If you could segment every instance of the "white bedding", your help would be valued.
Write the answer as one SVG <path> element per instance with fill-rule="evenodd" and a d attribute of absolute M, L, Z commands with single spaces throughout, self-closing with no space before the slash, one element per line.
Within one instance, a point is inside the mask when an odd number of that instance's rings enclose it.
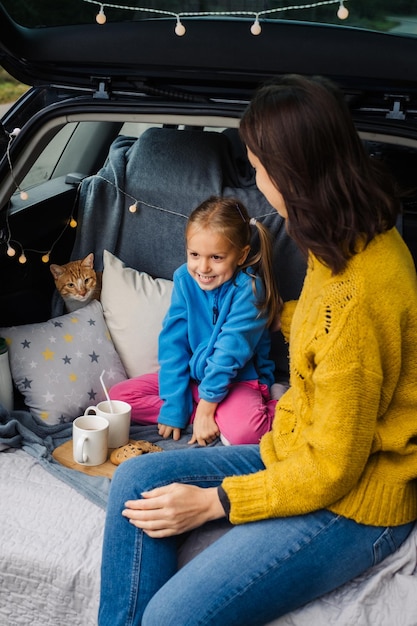
<path fill-rule="evenodd" d="M 104 511 L 63 482 L 44 470 L 36 460 L 22 450 L 0 452 L 0 482 L 1 488 L 0 523 L 1 534 L 0 555 L 0 626 L 96 626 L 100 576 L 100 566 L 102 535 L 105 515 Z"/>
<path fill-rule="evenodd" d="M 0 520 L 1 537 L 0 550 L 0 626 L 95 626 L 99 594 L 101 548 L 104 519 L 104 511 L 42 468 L 36 460 L 22 450 L 0 452 L 0 485 L 1 493 Z M 317 601 L 274 622 L 275 626 L 417 626 L 417 527 L 399 551 L 362 577 Z M 194 547 L 205 542 L 206 537 L 197 534 L 194 538 Z"/>

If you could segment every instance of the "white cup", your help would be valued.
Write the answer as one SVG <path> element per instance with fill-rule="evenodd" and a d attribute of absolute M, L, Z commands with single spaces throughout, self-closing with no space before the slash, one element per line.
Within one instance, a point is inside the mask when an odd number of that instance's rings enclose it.
<path fill-rule="evenodd" d="M 105 418 L 109 423 L 109 431 L 108 448 L 117 448 L 126 445 L 129 440 L 129 436 L 131 417 L 131 406 L 126 402 L 119 400 L 111 400 L 113 411 L 112 413 L 110 409 L 110 405 L 108 401 L 103 401 L 94 406 L 88 407 L 85 411 L 85 415 L 92 413 Z"/>
<path fill-rule="evenodd" d="M 93 466 L 100 465 L 106 462 L 108 451 L 108 440 L 109 424 L 106 418 L 95 415 L 84 415 L 76 418 L 73 422 L 73 456 L 75 461 L 80 464 L 87 466 Z"/>

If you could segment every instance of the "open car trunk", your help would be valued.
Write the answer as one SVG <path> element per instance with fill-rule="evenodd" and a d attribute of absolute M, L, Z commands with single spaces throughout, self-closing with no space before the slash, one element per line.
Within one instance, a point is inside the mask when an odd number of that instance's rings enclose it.
<path fill-rule="evenodd" d="M 289 72 L 329 76 L 342 89 L 362 140 L 372 158 L 383 161 L 396 180 L 404 209 L 397 226 L 417 262 L 417 38 L 327 24 L 263 17 L 261 35 L 250 34 L 254 17 L 218 15 L 183 19 L 187 32 L 181 37 L 175 36 L 176 17 L 132 16 L 106 8 L 108 22 L 100 26 L 94 20 L 101 3 L 83 10 L 72 0 L 31 3 L 10 0 L 0 3 L 0 62 L 6 70 L 30 87 L 0 121 L 0 336 L 15 335 L 17 347 L 37 342 L 40 355 L 55 337 L 50 324 L 73 325 L 55 288 L 50 267 L 94 253 L 96 270 L 103 270 L 105 250 L 116 257 L 123 266 L 109 293 L 117 301 L 126 271 L 169 282 L 175 269 L 185 260 L 184 227 L 190 211 L 211 194 L 238 196 L 246 205 L 250 215 L 264 222 L 273 234 L 275 274 L 283 300 L 297 298 L 305 278 L 305 260 L 286 233 L 285 223 L 256 188 L 254 174 L 238 134 L 239 120 L 258 85 L 278 74 Z M 84 378 L 75 368 L 70 374 L 83 382 L 85 393 L 69 414 L 63 404 L 70 386 L 62 371 L 73 356 L 64 351 L 44 373 L 48 386 L 37 393 L 40 403 L 54 398 L 55 422 L 51 422 L 48 404 L 36 424 L 37 439 L 23 440 L 22 449 L 4 451 L 0 441 L 0 488 L 4 497 L 0 517 L 3 539 L 0 551 L 0 623 L 18 625 L 96 624 L 99 589 L 101 542 L 108 484 L 100 482 L 100 489 L 73 479 L 52 459 L 52 450 L 71 436 L 71 421 L 98 398 L 100 367 Z M 347 626 L 352 623 L 392 626 L 400 614 L 401 626 L 415 626 L 415 602 L 417 538 L 416 530 L 396 555 L 383 566 L 303 609 L 274 622 L 274 626 Z M 83 323 L 92 325 L 76 349 L 84 353 L 87 339 L 101 348 L 105 336 L 116 344 L 105 369 L 120 368 L 118 357 L 135 348 L 136 362 L 149 372 L 145 346 L 151 344 L 155 363 L 158 328 L 137 324 L 131 331 L 124 315 L 148 307 L 151 319 L 160 319 L 163 304 L 156 286 L 149 301 L 135 291 L 123 297 L 119 321 L 103 306 L 100 329 L 86 312 Z M 16 420 L 21 438 L 30 422 L 38 361 L 25 353 L 14 360 L 21 386 L 15 394 Z M 288 350 L 280 333 L 272 333 L 276 383 L 288 384 Z M 194 535 L 184 545 L 185 561 L 207 544 L 207 538 Z M 256 12 L 269 3 L 245 1 Z M 126 377 L 134 375 L 124 363 Z"/>
<path fill-rule="evenodd" d="M 83 179 L 96 173 L 105 162 L 112 142 L 120 135 L 139 136 L 150 127 L 192 129 L 203 137 L 206 133 L 230 133 L 238 141 L 237 127 L 243 104 L 209 102 L 198 106 L 160 99 L 131 102 L 122 99 L 98 100 L 93 97 L 83 96 L 52 107 L 37 114 L 25 127 L 25 145 L 21 141 L 21 134 L 12 140 L 12 149 L 8 153 L 12 163 L 12 172 L 6 159 L 3 163 L 2 208 L 0 215 L 0 242 L 3 252 L 0 256 L 0 270 L 3 282 L 0 297 L 0 326 L 27 323 L 47 319 L 51 312 L 51 299 L 54 289 L 48 263 L 64 263 L 70 259 L 77 230 L 69 225 L 71 218 L 75 218 L 82 229 L 82 212 L 78 200 L 78 186 Z M 373 112 L 367 108 L 354 111 L 358 129 L 372 157 L 384 161 L 397 180 L 398 186 L 402 191 L 404 212 L 398 226 L 415 259 L 417 258 L 417 195 L 415 182 L 417 169 L 417 137 L 412 124 L 408 129 L 406 120 L 389 117 L 392 110 Z M 238 166 L 248 167 L 242 149 Z M 15 252 L 14 257 L 7 254 L 9 243 Z M 40 93 L 26 96 L 40 98 Z M 28 195 L 22 200 L 22 190 Z"/>

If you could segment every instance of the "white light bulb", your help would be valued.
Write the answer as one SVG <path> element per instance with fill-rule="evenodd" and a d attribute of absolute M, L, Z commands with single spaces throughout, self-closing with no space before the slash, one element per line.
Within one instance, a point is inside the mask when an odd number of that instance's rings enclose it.
<path fill-rule="evenodd" d="M 186 30 L 185 26 L 183 25 L 179 19 L 178 19 L 176 23 L 175 30 L 175 34 L 180 37 L 181 37 L 185 34 Z"/>
<path fill-rule="evenodd" d="M 96 22 L 101 25 L 105 24 L 106 22 L 106 16 L 104 12 L 104 8 L 102 5 L 101 7 L 98 14 L 96 16 Z"/>
<path fill-rule="evenodd" d="M 131 213 L 135 213 L 137 211 L 137 207 L 136 204 L 136 203 L 129 206 L 129 210 Z"/>
<path fill-rule="evenodd" d="M 349 12 L 347 8 L 342 4 L 341 4 L 337 12 L 337 16 L 340 20 L 344 20 L 348 18 L 349 14 Z"/>
<path fill-rule="evenodd" d="M 11 257 L 15 256 L 16 252 L 16 250 L 12 247 L 9 244 L 7 250 L 7 254 L 10 258 Z"/>
<path fill-rule="evenodd" d="M 18 261 L 20 262 L 18 263 L 25 264 L 27 260 L 27 259 L 24 253 L 22 251 L 22 253 L 19 257 Z"/>
<path fill-rule="evenodd" d="M 255 35 L 255 36 L 260 34 L 262 29 L 261 28 L 258 18 L 257 17 L 255 21 L 253 24 L 250 29 L 252 34 Z"/>
<path fill-rule="evenodd" d="M 27 192 L 25 191 L 21 191 L 20 194 L 20 198 L 23 200 L 27 200 L 28 198 L 29 197 Z"/>

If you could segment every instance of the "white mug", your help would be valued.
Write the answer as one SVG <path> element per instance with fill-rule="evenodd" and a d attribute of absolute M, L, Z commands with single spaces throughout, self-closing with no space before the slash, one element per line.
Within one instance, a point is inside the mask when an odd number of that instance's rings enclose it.
<path fill-rule="evenodd" d="M 111 400 L 113 412 L 111 410 L 109 402 L 107 400 L 98 403 L 96 406 L 91 406 L 86 409 L 84 414 L 88 416 L 91 412 L 108 420 L 109 424 L 109 431 L 108 448 L 117 448 L 126 445 L 129 440 L 129 436 L 131 417 L 131 405 L 126 402 L 119 400 Z"/>
<path fill-rule="evenodd" d="M 75 461 L 80 464 L 87 466 L 94 466 L 103 464 L 107 460 L 109 423 L 105 418 L 94 415 L 83 415 L 75 419 L 73 423 L 73 456 Z"/>

